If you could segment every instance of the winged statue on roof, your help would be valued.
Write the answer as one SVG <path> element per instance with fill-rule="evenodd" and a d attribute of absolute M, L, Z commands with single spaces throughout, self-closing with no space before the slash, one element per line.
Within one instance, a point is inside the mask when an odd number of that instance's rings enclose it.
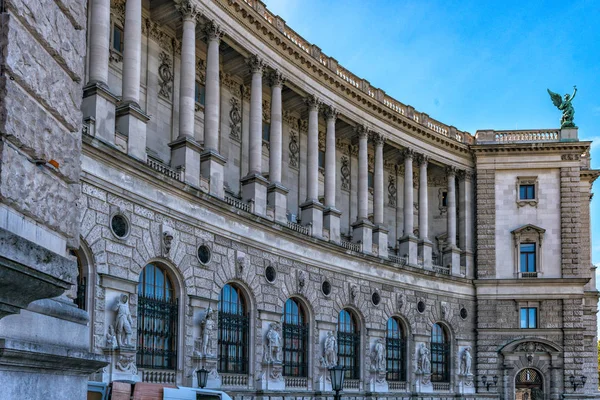
<path fill-rule="evenodd" d="M 576 126 L 573 121 L 574 119 L 574 108 L 572 102 L 576 94 L 577 90 L 576 86 L 573 86 L 574 90 L 572 95 L 566 94 L 562 97 L 558 94 L 553 92 L 548 89 L 547 90 L 551 98 L 553 103 L 559 110 L 564 111 L 561 119 L 561 128 L 575 128 Z"/>

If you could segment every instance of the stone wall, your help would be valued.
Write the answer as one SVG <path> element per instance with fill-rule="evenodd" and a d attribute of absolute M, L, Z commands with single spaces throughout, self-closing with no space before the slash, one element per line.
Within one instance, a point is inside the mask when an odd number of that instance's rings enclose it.
<path fill-rule="evenodd" d="M 581 241 L 580 220 L 580 195 L 579 191 L 580 171 L 580 167 L 565 167 L 560 169 L 561 221 L 561 260 L 563 277 L 576 277 L 581 276 L 584 272 L 580 262 Z M 588 274 L 586 270 L 585 275 Z"/>
<path fill-rule="evenodd" d="M 495 169 L 486 170 L 478 169 L 476 175 L 476 219 L 477 231 L 476 236 L 477 258 L 477 272 L 476 276 L 481 279 L 484 278 L 495 278 L 496 274 L 495 226 L 496 222 L 495 185 Z"/>

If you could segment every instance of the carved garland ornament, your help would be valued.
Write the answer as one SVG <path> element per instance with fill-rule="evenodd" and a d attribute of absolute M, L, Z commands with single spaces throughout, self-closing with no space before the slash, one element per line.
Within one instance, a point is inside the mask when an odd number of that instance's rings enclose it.
<path fill-rule="evenodd" d="M 169 100 L 171 99 L 173 76 L 171 59 L 167 53 L 163 51 L 159 54 L 160 65 L 158 71 L 159 79 L 159 95 L 164 97 Z"/>
<path fill-rule="evenodd" d="M 349 191 L 350 189 L 350 174 L 349 157 L 345 155 L 344 154 L 341 158 L 341 186 L 343 190 L 345 190 Z"/>
<path fill-rule="evenodd" d="M 240 109 L 240 101 L 237 99 L 232 97 L 230 101 L 231 109 L 229 113 L 230 121 L 230 138 L 237 141 L 241 141 L 241 121 L 242 119 Z"/>
<path fill-rule="evenodd" d="M 289 140 L 290 138 L 289 145 L 289 166 L 297 169 L 299 165 L 299 150 L 298 137 L 298 133 L 291 129 Z"/>
<path fill-rule="evenodd" d="M 396 205 L 397 188 L 396 187 L 395 177 L 394 176 L 390 174 L 388 177 L 388 205 L 391 207 L 395 207 Z"/>

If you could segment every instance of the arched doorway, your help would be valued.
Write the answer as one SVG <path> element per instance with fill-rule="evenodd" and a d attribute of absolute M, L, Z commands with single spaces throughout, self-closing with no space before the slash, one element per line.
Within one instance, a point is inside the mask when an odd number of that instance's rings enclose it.
<path fill-rule="evenodd" d="M 542 400 L 544 399 L 542 374 L 536 370 L 531 368 L 525 368 L 517 373 L 515 380 L 515 400 Z"/>

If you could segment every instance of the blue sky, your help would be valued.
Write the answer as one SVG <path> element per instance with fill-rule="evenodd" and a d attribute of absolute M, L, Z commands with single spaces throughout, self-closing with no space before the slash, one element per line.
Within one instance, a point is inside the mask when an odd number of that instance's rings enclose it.
<path fill-rule="evenodd" d="M 264 0 L 270 11 L 281 16 L 289 26 L 310 42 L 320 47 L 324 53 L 337 59 L 341 65 L 403 103 L 408 104 L 438 120 L 474 134 L 477 129 L 520 129 L 559 128 L 561 112 L 553 106 L 546 89 L 562 94 L 572 92 L 573 85 L 577 85 L 578 91 L 574 104 L 580 140 L 594 140 L 592 151 L 592 168 L 600 169 L 600 5 L 599 1 L 481 1 L 315 0 Z M 593 248 L 593 263 L 600 263 L 600 179 L 595 185 L 595 196 L 592 202 Z"/>

